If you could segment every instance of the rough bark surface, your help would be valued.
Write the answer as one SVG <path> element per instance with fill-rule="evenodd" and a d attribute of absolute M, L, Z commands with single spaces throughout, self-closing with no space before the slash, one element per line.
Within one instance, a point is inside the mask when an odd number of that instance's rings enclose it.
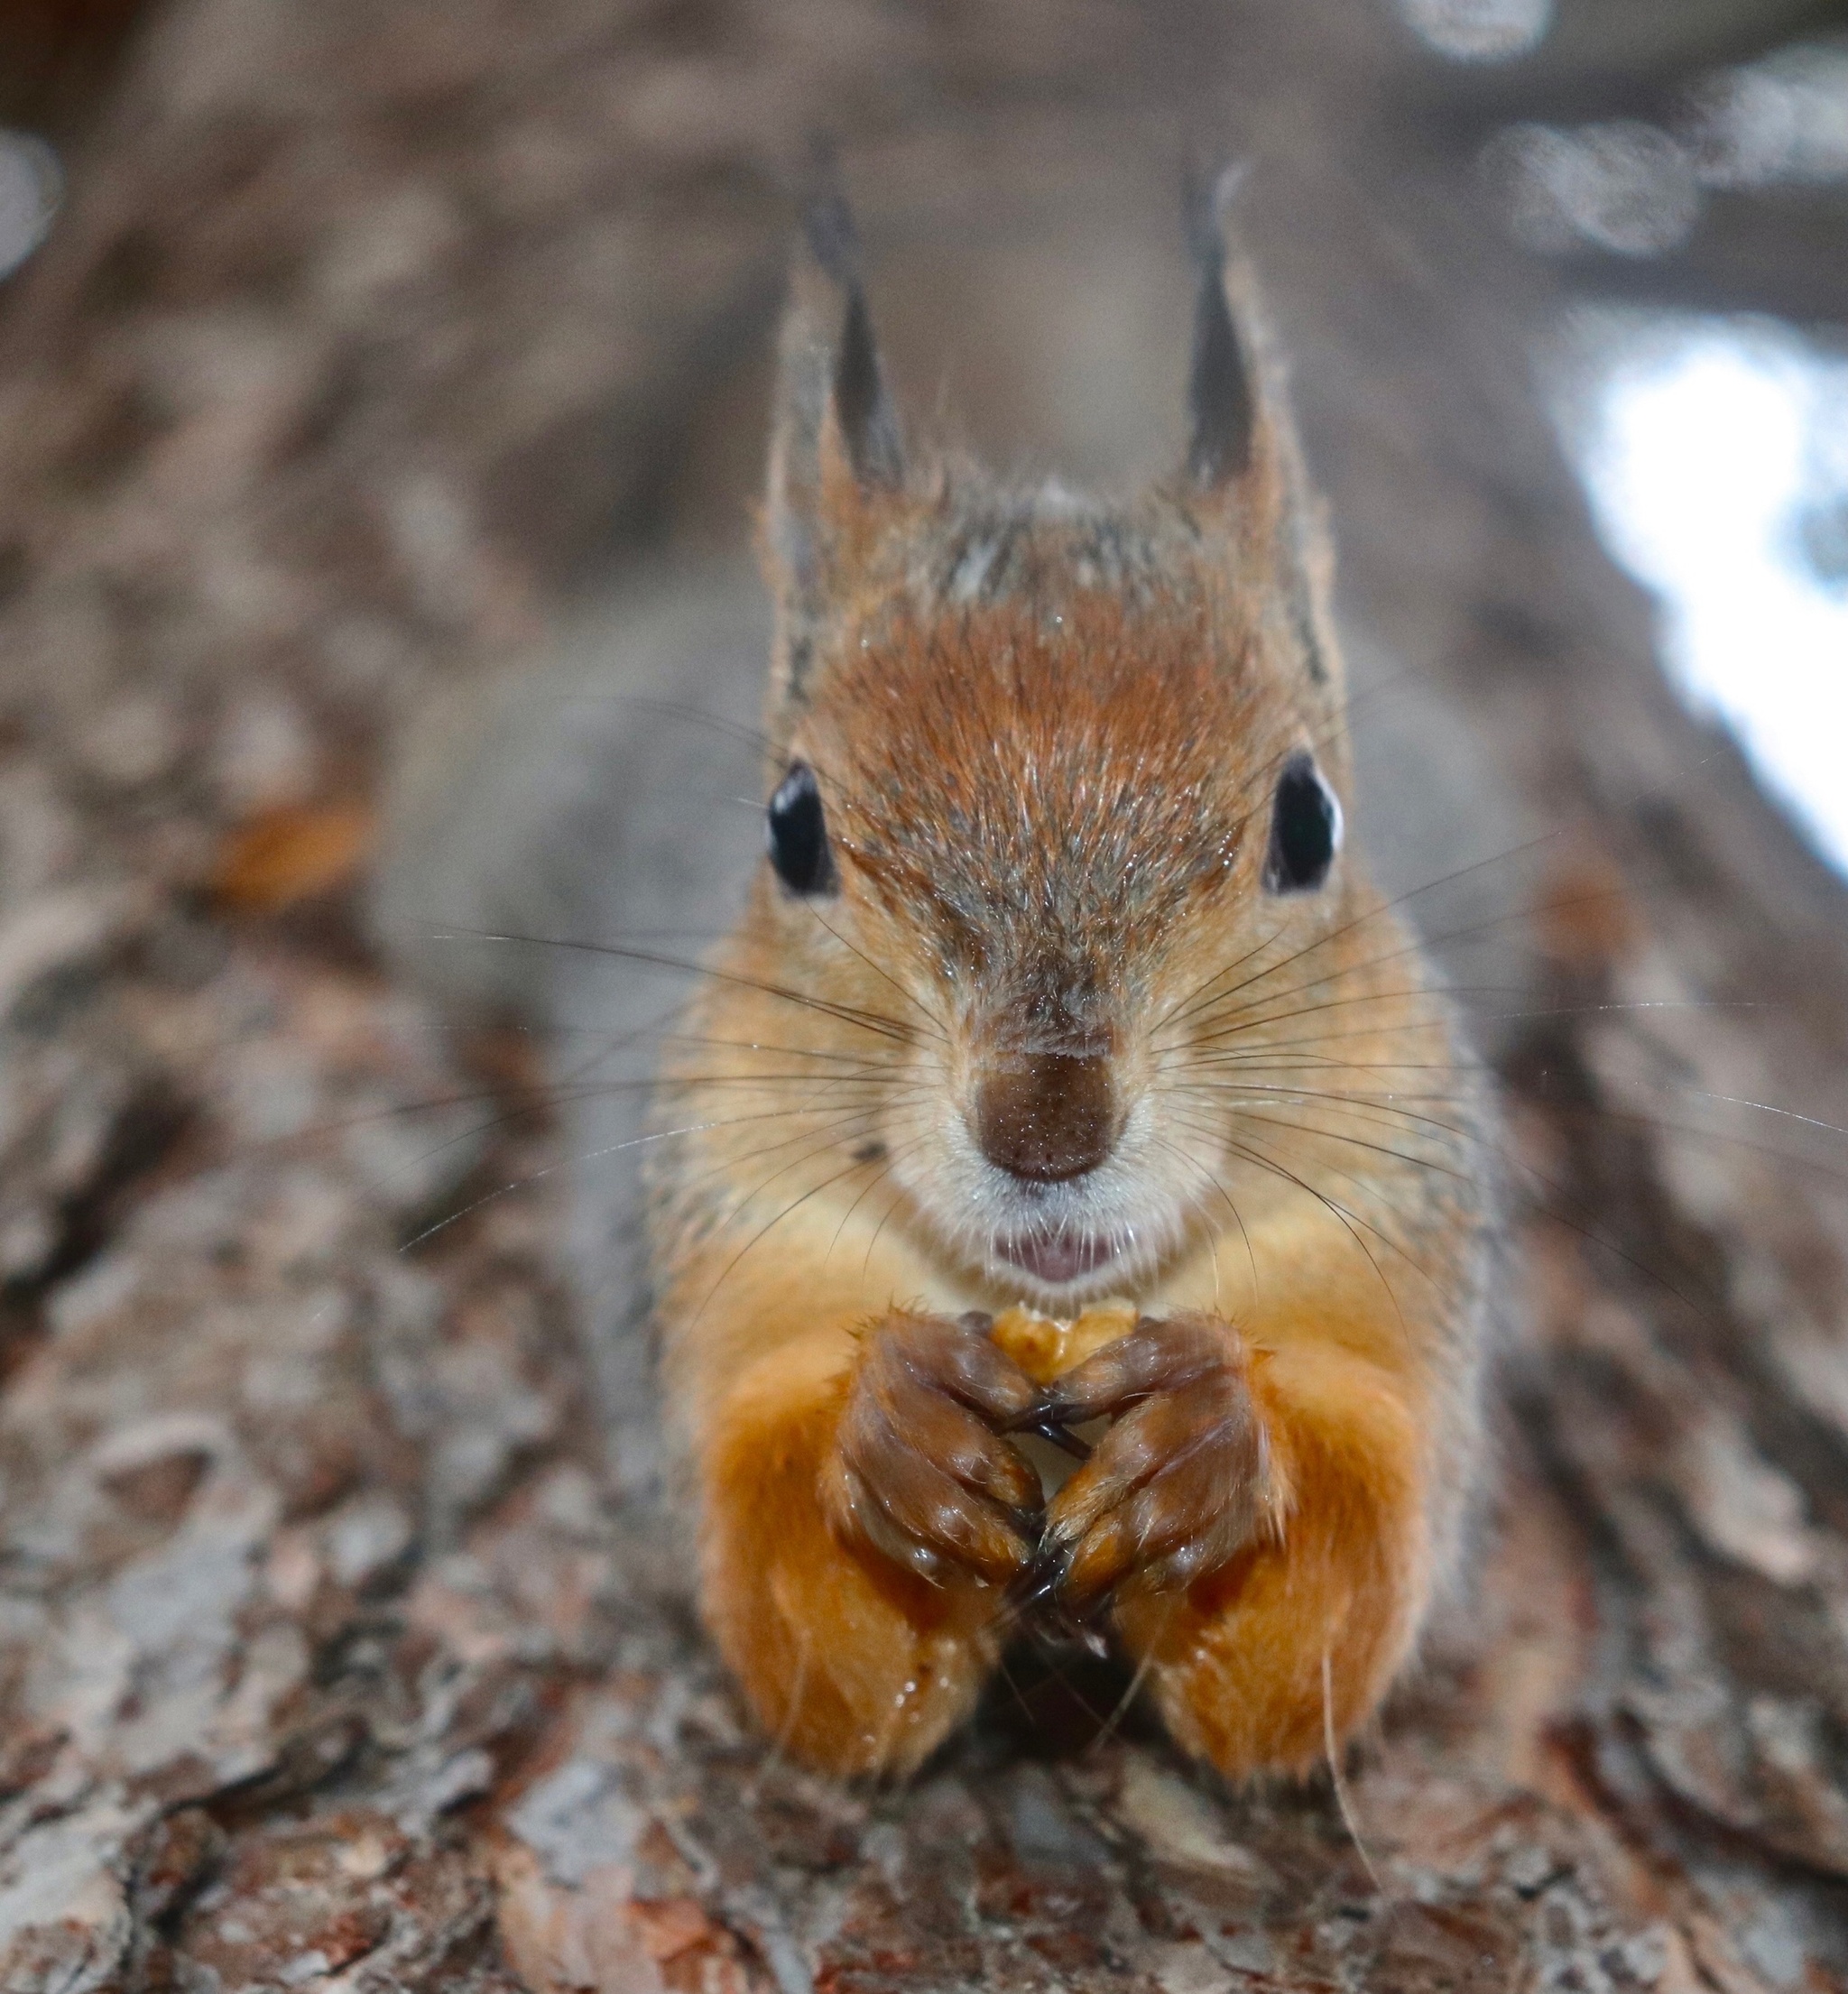
<path fill-rule="evenodd" d="M 1848 1981 L 1848 899 L 1658 678 L 1646 605 L 1601 555 L 1533 384 L 1552 286 L 1497 238 L 1431 124 L 1432 62 L 1361 7 L 811 5 L 177 0 L 152 14 L 73 158 L 70 211 L 0 316 L 0 1983 L 12 1994 L 140 1989 L 716 1989 L 1825 1988 Z M 570 1112 L 541 1117 L 546 1057 L 515 1031 L 462 1025 L 369 944 L 356 909 L 380 791 L 417 716 L 460 705 L 632 546 L 735 542 L 790 174 L 817 127 L 843 138 L 901 360 L 945 333 L 945 234 L 1004 331 L 1070 325 L 1089 259 L 1134 295 L 1169 208 L 1174 121 L 1258 158 L 1250 211 L 1344 545 L 1346 614 L 1382 727 L 1372 765 L 1386 866 L 1408 888 L 1432 874 L 1543 832 L 1516 887 L 1498 873 L 1448 926 L 1498 941 L 1474 1003 L 1506 1082 L 1516 1220 L 1498 1494 L 1466 1601 L 1352 1771 L 1361 1853 L 1329 1791 L 1227 1796 L 1137 1723 L 1076 1747 L 1042 1685 L 1035 1725 L 1005 1703 L 904 1793 L 848 1792 L 806 1777 L 751 1735 L 693 1622 L 643 1463 L 610 1458 L 583 1323 L 624 1311 L 568 1282 Z M 1575 102 L 1615 58 L 1572 8 L 1530 88 Z M 1750 50 L 1750 9 L 1676 8 L 1675 75 Z M 1073 438 L 1024 392 L 1020 355 L 974 395 L 1023 448 Z"/>

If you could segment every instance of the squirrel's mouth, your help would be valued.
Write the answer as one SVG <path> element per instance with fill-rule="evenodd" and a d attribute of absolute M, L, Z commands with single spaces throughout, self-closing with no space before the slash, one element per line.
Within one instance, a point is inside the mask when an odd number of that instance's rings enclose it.
<path fill-rule="evenodd" d="M 1093 1235 L 1071 1231 L 996 1239 L 994 1250 L 998 1257 L 1047 1286 L 1059 1286 L 1086 1278 L 1113 1260 L 1117 1253 L 1113 1242 Z"/>

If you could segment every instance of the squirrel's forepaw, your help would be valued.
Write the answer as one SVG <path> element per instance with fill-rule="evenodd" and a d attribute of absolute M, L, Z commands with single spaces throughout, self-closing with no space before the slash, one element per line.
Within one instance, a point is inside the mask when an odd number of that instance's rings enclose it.
<path fill-rule="evenodd" d="M 957 1569 L 996 1585 L 1018 1578 L 1031 1560 L 1041 1500 L 1039 1475 L 1002 1432 L 1031 1416 L 1039 1399 L 1036 1388 L 989 1339 L 989 1318 L 894 1315 L 868 1334 L 849 1388 L 833 1454 L 822 1470 L 821 1492 L 825 1513 L 836 1537 L 850 1546 L 869 1546 L 929 1583 L 942 1584 Z"/>
<path fill-rule="evenodd" d="M 1268 1451 L 1263 1423 L 1251 1396 L 1235 1341 L 1222 1323 L 1181 1317 L 1141 1320 L 1132 1331 L 1059 1379 L 1043 1411 L 1065 1426 L 1111 1416 L 1114 1421 L 1084 1465 L 1059 1491 L 1047 1515 L 1037 1569 L 1067 1605 L 1082 1611 L 1129 1579 L 1157 1590 L 1178 1589 L 1226 1564 L 1249 1541 L 1270 1506 Z"/>

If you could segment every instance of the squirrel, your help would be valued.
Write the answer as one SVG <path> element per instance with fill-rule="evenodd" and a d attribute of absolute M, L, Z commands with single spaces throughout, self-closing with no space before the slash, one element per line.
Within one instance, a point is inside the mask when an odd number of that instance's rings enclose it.
<path fill-rule="evenodd" d="M 1483 1164 L 1493 1108 L 1434 973 L 1343 839 L 1350 767 L 1327 542 L 1251 280 L 1212 190 L 1189 202 L 1197 298 L 1184 462 L 1170 480 L 1120 503 L 1000 479 L 904 438 L 874 339 L 853 217 L 834 188 L 808 204 L 782 328 L 762 552 L 776 616 L 767 706 L 767 852 L 742 915 L 666 1041 L 657 1091 L 648 1220 L 668 1415 L 695 1488 L 702 1615 L 766 1732 L 801 1760 L 839 1776 L 907 1774 L 968 1715 L 1007 1642 L 1038 1613 L 1109 1630 L 1180 1747 L 1230 1777 L 1311 1770 L 1376 1712 L 1457 1562 L 1480 1463 L 1493 1187 Z M 1047 1442 L 1082 1462 L 1060 1481 Z"/>

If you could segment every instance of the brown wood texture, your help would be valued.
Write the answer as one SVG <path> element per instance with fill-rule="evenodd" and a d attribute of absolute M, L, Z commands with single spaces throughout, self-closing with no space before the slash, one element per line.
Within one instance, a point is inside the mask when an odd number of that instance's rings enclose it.
<path fill-rule="evenodd" d="M 1454 135 L 1488 85 L 1433 63 L 1381 7 L 1315 5 L 558 0 L 168 0 L 88 118 L 65 217 L 0 302 L 0 1983 L 7 1989 L 1829 1989 L 1848 1977 L 1848 896 L 1659 678 L 1648 605 L 1604 559 L 1535 385 L 1561 303 L 1556 278 L 1502 242 Z M 1138 1718 L 1086 1742 L 1081 1681 L 1025 1685 L 902 1793 L 848 1791 L 807 1776 L 751 1734 L 688 1611 L 675 1537 L 598 1410 L 588 1300 L 568 1276 L 570 1108 L 541 1111 L 569 1059 L 451 1011 L 369 938 L 350 876 L 404 749 L 637 552 L 741 544 L 791 176 L 818 128 L 840 136 L 895 355 L 926 402 L 971 313 L 997 322 L 966 380 L 971 428 L 1030 452 L 1062 434 L 1036 400 L 1075 323 L 1148 372 L 1140 299 L 1179 273 L 1166 219 L 1183 141 L 1255 159 L 1248 208 L 1337 528 L 1382 841 L 1404 886 L 1501 852 L 1432 916 L 1506 1083 L 1511 1245 L 1495 1493 L 1462 1600 L 1350 1773 L 1354 1839 L 1326 1788 L 1228 1796 L 1178 1761 Z M 1663 84 L 1818 22 L 1815 8 L 1567 7 L 1531 102 L 1578 105 L 1655 49 Z M 1138 403 L 1078 448 L 1148 434 Z M 1744 252 L 1713 280 L 1726 297 L 1760 281 Z"/>

